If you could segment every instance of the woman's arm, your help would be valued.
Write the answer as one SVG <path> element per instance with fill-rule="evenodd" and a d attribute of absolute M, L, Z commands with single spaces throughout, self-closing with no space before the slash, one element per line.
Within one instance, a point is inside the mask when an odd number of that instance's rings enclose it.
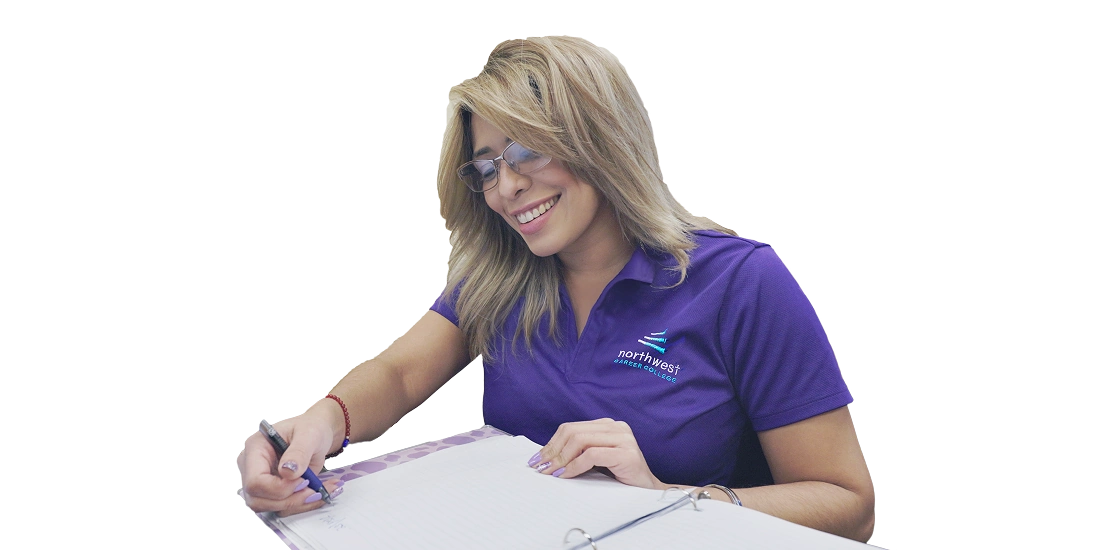
<path fill-rule="evenodd" d="M 789 425 L 758 433 L 776 485 L 750 488 L 733 489 L 744 506 L 796 523 L 848 538 L 865 542 L 870 538 L 874 524 L 874 494 L 871 479 L 846 406 Z M 529 463 L 543 473 L 563 478 L 575 477 L 595 467 L 606 467 L 618 480 L 630 485 L 658 489 L 678 487 L 691 491 L 694 487 L 664 484 L 651 473 L 627 423 L 608 419 L 563 424 L 550 441 Z M 720 490 L 708 490 L 714 499 L 729 501 L 729 497 Z"/>
<path fill-rule="evenodd" d="M 776 485 L 734 490 L 744 506 L 796 523 L 848 538 L 865 542 L 871 537 L 874 525 L 874 489 L 857 437 L 848 407 L 843 407 L 789 425 L 759 433 L 759 438 Z M 719 490 L 708 490 L 715 499 L 730 500 Z"/>
<path fill-rule="evenodd" d="M 469 363 L 465 339 L 459 328 L 437 313 L 429 311 L 404 335 L 377 357 L 356 367 L 339 382 L 331 392 L 345 401 L 350 414 L 352 442 L 372 440 L 377 437 L 425 400 Z M 273 425 L 290 444 L 283 457 L 279 457 L 259 432 L 246 439 L 245 448 L 237 459 L 242 475 L 242 495 L 253 511 L 276 511 L 286 515 L 311 510 L 323 504 L 315 499 L 313 491 L 301 487 L 300 476 L 308 466 L 317 472 L 322 467 L 326 454 L 340 448 L 345 434 L 345 422 L 342 408 L 333 400 L 324 398 L 316 403 L 303 414 Z M 337 482 L 327 482 L 328 490 L 336 491 Z"/>
<path fill-rule="evenodd" d="M 470 362 L 464 336 L 458 327 L 436 312 L 428 311 L 413 327 L 378 356 L 357 366 L 336 385 L 331 393 L 338 396 L 346 403 L 351 414 L 351 442 L 368 441 L 377 438 L 405 415 L 426 400 Z M 330 450 L 338 450 L 343 440 L 344 421 L 341 408 L 333 400 L 323 399 L 311 408 L 325 408 L 336 433 Z"/>

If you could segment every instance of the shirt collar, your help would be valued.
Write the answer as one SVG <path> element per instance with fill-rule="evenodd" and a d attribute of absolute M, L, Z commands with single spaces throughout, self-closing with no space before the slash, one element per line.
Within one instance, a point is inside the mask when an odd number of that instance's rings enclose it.
<path fill-rule="evenodd" d="M 615 278 L 615 282 L 628 279 L 653 284 L 659 273 L 666 270 L 671 264 L 675 264 L 671 256 L 652 251 L 648 251 L 639 245 L 635 250 L 631 258 Z"/>

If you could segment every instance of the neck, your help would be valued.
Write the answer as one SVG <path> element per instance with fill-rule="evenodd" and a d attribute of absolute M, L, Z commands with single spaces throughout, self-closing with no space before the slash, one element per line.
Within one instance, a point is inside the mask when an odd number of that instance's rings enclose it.
<path fill-rule="evenodd" d="M 634 248 L 624 237 L 613 216 L 603 216 L 605 223 L 601 224 L 590 238 L 581 239 L 582 242 L 569 247 L 558 254 L 565 276 L 569 283 L 573 280 L 604 279 L 608 281 L 619 273 L 633 255 Z"/>

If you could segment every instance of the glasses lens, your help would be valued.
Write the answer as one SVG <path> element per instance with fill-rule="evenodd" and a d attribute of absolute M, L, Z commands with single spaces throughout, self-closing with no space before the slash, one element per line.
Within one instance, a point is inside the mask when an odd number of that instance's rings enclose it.
<path fill-rule="evenodd" d="M 487 160 L 467 162 L 458 169 L 458 177 L 474 191 L 481 192 L 495 180 L 497 173 L 492 162 Z"/>
<path fill-rule="evenodd" d="M 514 171 L 520 174 L 529 174 L 545 166 L 552 158 L 541 154 L 524 147 L 518 143 L 513 142 L 504 153 L 504 157 L 506 161 Z"/>

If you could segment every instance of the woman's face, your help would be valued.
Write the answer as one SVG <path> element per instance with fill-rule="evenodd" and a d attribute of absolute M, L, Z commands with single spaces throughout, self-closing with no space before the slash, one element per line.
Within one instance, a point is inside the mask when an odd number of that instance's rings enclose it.
<path fill-rule="evenodd" d="M 483 193 L 487 204 L 521 235 L 533 253 L 542 257 L 560 253 L 562 262 L 567 255 L 585 251 L 612 231 L 619 232 L 607 205 L 597 190 L 585 182 L 576 178 L 560 161 L 554 159 L 542 168 L 529 174 L 517 174 L 506 163 L 500 162 L 497 185 Z M 500 155 L 511 141 L 503 132 L 481 117 L 471 114 L 471 135 L 473 147 L 473 159 L 493 159 Z"/>

